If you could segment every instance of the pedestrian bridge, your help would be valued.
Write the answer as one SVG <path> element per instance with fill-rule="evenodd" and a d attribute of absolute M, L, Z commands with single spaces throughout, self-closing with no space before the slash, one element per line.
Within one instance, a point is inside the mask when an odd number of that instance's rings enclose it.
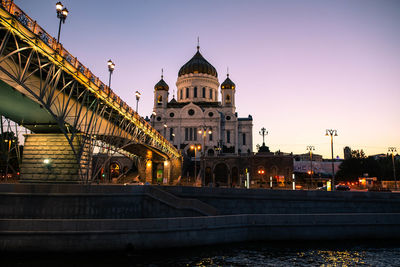
<path fill-rule="evenodd" d="M 141 177 L 147 181 L 151 181 L 155 173 L 162 169 L 164 177 L 171 182 L 180 175 L 181 165 L 181 156 L 178 150 L 128 105 L 76 58 L 15 4 L 11 1 L 1 0 L 0 9 L 0 114 L 31 130 L 33 134 L 26 136 L 21 172 L 21 180 L 28 182 L 92 182 L 98 171 L 93 167 L 92 160 L 93 155 L 100 152 L 110 155 L 117 153 L 136 159 Z"/>

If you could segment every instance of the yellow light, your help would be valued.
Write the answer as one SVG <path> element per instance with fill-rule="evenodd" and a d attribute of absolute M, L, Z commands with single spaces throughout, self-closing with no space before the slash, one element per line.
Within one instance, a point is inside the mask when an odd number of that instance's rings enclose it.
<path fill-rule="evenodd" d="M 192 145 L 190 147 L 191 150 L 195 149 L 195 147 L 196 146 Z"/>
<path fill-rule="evenodd" d="M 164 166 L 168 166 L 168 161 L 165 161 L 164 164 Z"/>
<path fill-rule="evenodd" d="M 62 11 L 63 16 L 66 17 L 68 16 L 68 11 L 65 7 Z"/>
<path fill-rule="evenodd" d="M 203 131 L 199 130 L 198 133 L 201 134 L 202 132 Z"/>
<path fill-rule="evenodd" d="M 147 167 L 151 167 L 152 164 L 151 161 L 148 161 L 147 163 Z"/>
<path fill-rule="evenodd" d="M 212 131 L 210 130 L 207 132 L 210 134 L 212 134 Z"/>
<path fill-rule="evenodd" d="M 57 2 L 56 5 L 56 9 L 57 11 L 61 11 L 63 7 L 62 3 L 61 2 Z"/>
<path fill-rule="evenodd" d="M 197 148 L 199 151 L 201 148 L 200 144 Z"/>

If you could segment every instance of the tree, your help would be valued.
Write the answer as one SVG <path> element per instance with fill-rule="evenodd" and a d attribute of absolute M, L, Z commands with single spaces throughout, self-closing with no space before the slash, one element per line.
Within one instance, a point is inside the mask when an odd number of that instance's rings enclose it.
<path fill-rule="evenodd" d="M 21 157 L 21 147 L 18 143 L 18 139 L 13 132 L 3 132 L 0 136 L 0 173 L 6 174 L 11 173 L 16 174 L 19 170 L 19 161 Z"/>
<path fill-rule="evenodd" d="M 373 157 L 366 157 L 363 151 L 356 151 L 352 151 L 352 158 L 344 160 L 340 166 L 338 171 L 336 177 L 344 181 L 357 181 L 359 177 L 362 177 L 366 175 L 370 177 L 376 177 L 380 180 L 393 180 L 393 168 L 390 154 L 389 156 L 376 159 Z M 400 162 L 396 160 L 396 170 L 399 170 L 400 166 Z M 399 178 L 398 171 L 395 177 Z"/>

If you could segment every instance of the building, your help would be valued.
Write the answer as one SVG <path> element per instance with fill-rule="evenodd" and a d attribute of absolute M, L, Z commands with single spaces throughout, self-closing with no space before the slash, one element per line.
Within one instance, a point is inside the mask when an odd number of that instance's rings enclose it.
<path fill-rule="evenodd" d="M 182 150 L 183 154 L 199 159 L 203 152 L 208 156 L 215 156 L 220 153 L 235 155 L 252 153 L 252 116 L 244 117 L 238 117 L 235 104 L 236 85 L 229 77 L 229 73 L 220 86 L 216 69 L 201 55 L 198 45 L 196 54 L 185 64 L 179 70 L 176 84 L 178 97 L 169 99 L 169 86 L 162 78 L 154 87 L 154 101 L 153 114 L 150 119 L 152 126 L 167 138 L 176 147 Z M 196 145 L 201 149 L 197 152 L 190 147 Z"/>
<path fill-rule="evenodd" d="M 153 113 L 150 120 L 153 127 L 166 137 L 173 145 L 180 149 L 184 155 L 183 172 L 183 178 L 196 177 L 196 184 L 220 186 L 244 186 L 245 176 L 249 172 L 252 187 L 263 187 L 271 177 L 281 181 L 290 180 L 293 172 L 293 159 L 292 155 L 275 154 L 268 151 L 254 154 L 252 137 L 253 119 L 251 115 L 244 117 L 239 117 L 236 111 L 235 100 L 237 87 L 228 75 L 220 85 L 217 71 L 201 54 L 198 46 L 195 55 L 179 69 L 176 85 L 177 89 L 177 96 L 169 99 L 169 85 L 164 81 L 162 75 L 160 80 L 154 87 L 154 102 Z"/>
<path fill-rule="evenodd" d="M 294 160 L 297 161 L 310 161 L 310 155 L 309 153 L 305 153 L 303 154 L 299 154 L 294 156 Z M 323 159 L 322 155 L 312 153 L 312 161 L 315 162 L 322 162 L 323 160 Z"/>

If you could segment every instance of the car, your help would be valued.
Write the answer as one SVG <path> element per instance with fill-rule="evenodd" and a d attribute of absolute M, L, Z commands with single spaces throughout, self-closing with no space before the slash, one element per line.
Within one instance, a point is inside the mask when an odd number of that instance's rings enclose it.
<path fill-rule="evenodd" d="M 139 181 L 132 181 L 128 183 L 124 183 L 124 185 L 144 185 L 144 183 Z"/>
<path fill-rule="evenodd" d="M 349 191 L 350 189 L 350 187 L 346 185 L 344 185 L 338 184 L 340 185 L 336 185 L 335 189 L 338 191 Z"/>
<path fill-rule="evenodd" d="M 327 191 L 327 186 L 324 186 L 316 188 L 316 190 L 321 191 Z"/>

